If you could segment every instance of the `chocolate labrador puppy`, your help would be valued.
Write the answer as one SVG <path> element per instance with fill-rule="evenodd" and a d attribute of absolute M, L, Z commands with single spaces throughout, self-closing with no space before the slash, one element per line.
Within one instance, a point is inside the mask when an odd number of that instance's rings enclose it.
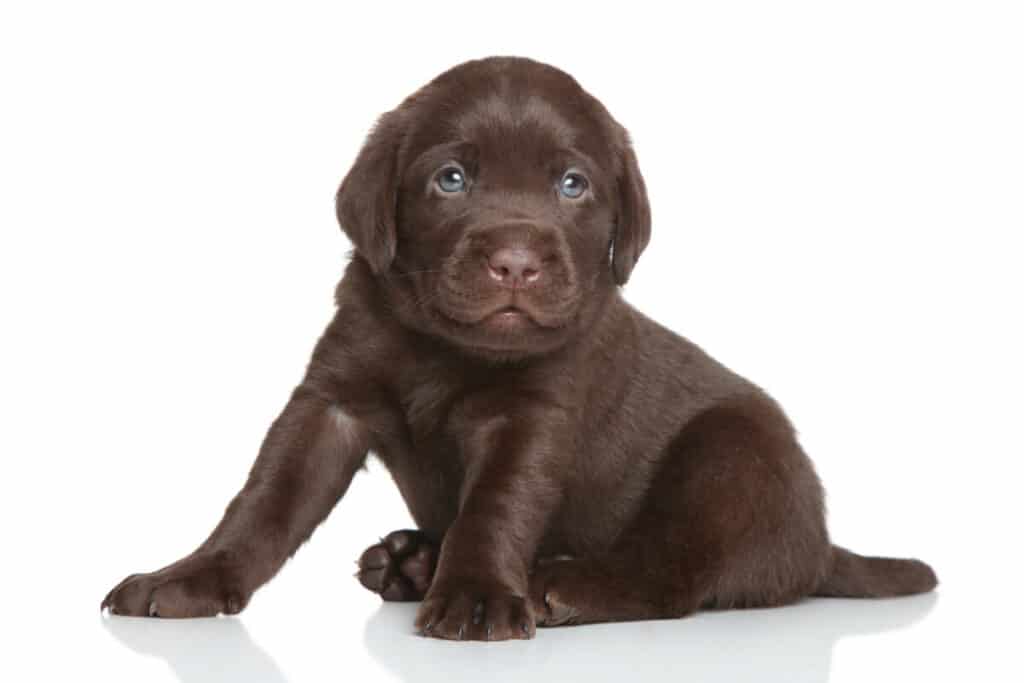
<path fill-rule="evenodd" d="M 337 193 L 337 215 L 356 252 L 337 289 L 337 312 L 316 347 L 305 377 L 269 431 L 248 480 L 208 539 L 191 555 L 155 573 L 131 575 L 114 588 L 101 603 L 114 614 L 186 618 L 239 612 L 330 512 L 371 450 L 386 463 L 419 529 L 396 531 L 363 553 L 358 577 L 386 600 L 422 600 L 415 625 L 424 636 L 489 640 L 532 637 L 536 626 L 685 616 L 699 609 L 783 605 L 807 596 L 883 597 L 929 591 L 937 584 L 933 570 L 919 561 L 864 557 L 832 545 L 825 527 L 822 487 L 781 408 L 763 391 L 629 306 L 619 293 L 648 242 L 651 219 L 645 187 L 625 130 L 568 75 L 552 67 L 517 57 L 468 62 L 444 73 L 380 119 Z"/>

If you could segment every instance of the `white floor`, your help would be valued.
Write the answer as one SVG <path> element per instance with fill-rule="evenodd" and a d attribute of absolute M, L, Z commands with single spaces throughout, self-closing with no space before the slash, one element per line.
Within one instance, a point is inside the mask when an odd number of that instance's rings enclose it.
<path fill-rule="evenodd" d="M 351 576 L 359 549 L 375 540 L 366 530 L 379 527 L 381 532 L 406 525 L 405 513 L 384 472 L 375 466 L 360 475 L 340 508 L 274 580 L 255 595 L 246 612 L 238 617 L 180 621 L 101 616 L 98 603 L 110 585 L 127 572 L 148 569 L 167 559 L 203 526 L 198 520 L 220 506 L 207 500 L 175 511 L 155 505 L 126 516 L 107 491 L 73 501 L 81 510 L 76 531 L 54 544 L 36 542 L 32 553 L 13 566 L 16 578 L 6 599 L 11 607 L 9 653 L 0 660 L 0 680 L 179 681 L 327 681 L 350 680 L 429 682 L 554 680 L 559 681 L 849 681 L 1022 680 L 1017 651 L 1020 633 L 1013 606 L 1004 602 L 1003 584 L 1016 572 L 1013 567 L 987 569 L 951 548 L 928 550 L 945 583 L 937 594 L 881 601 L 813 599 L 789 608 L 699 614 L 685 620 L 542 629 L 534 640 L 503 643 L 457 643 L 422 638 L 411 632 L 415 604 L 383 604 Z M 133 543 L 112 543 L 119 525 L 136 536 Z M 939 514 L 956 515 L 952 506 Z M 991 585 L 980 585 L 987 572 Z"/>
<path fill-rule="evenodd" d="M 312 587 L 295 606 L 293 615 L 258 604 L 241 618 L 170 621 L 96 616 L 73 643 L 74 657 L 63 651 L 46 655 L 38 664 L 44 669 L 90 680 L 200 681 L 303 681 L 348 679 L 357 672 L 365 680 L 446 681 L 596 680 L 784 681 L 963 680 L 1019 680 L 1004 659 L 1013 657 L 1009 645 L 982 647 L 980 635 L 961 622 L 963 605 L 936 595 L 878 602 L 814 600 L 786 609 L 706 614 L 680 621 L 635 623 L 543 630 L 534 641 L 488 644 L 443 642 L 414 636 L 410 627 L 415 605 L 370 605 L 351 583 L 325 594 Z M 302 606 L 316 593 L 333 606 L 351 600 L 354 608 L 319 613 Z"/>
<path fill-rule="evenodd" d="M 148 680 L 221 681 L 337 680 L 357 670 L 370 680 L 447 681 L 599 680 L 788 681 L 858 681 L 895 679 L 902 672 L 930 680 L 949 671 L 950 653 L 934 652 L 928 634 L 943 628 L 940 601 L 935 595 L 880 603 L 817 600 L 789 609 L 703 615 L 689 620 L 582 627 L 543 631 L 531 642 L 488 644 L 449 643 L 419 638 L 410 633 L 413 605 L 387 605 L 344 616 L 354 628 L 331 629 L 327 619 L 275 628 L 269 615 L 181 622 L 123 618 L 102 619 L 97 644 L 109 673 L 134 673 Z"/>

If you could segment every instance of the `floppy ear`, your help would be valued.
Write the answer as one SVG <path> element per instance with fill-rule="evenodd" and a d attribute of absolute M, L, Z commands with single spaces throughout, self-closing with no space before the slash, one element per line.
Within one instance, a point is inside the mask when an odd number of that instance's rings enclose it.
<path fill-rule="evenodd" d="M 617 181 L 620 208 L 612 244 L 612 268 L 616 283 L 622 285 L 626 283 L 634 266 L 650 240 L 651 232 L 651 214 L 645 184 L 639 168 L 636 156 L 631 146 L 627 142 L 622 145 L 620 175 Z"/>
<path fill-rule="evenodd" d="M 366 260 L 375 274 L 387 272 L 394 258 L 397 244 L 396 218 L 398 179 L 397 164 L 398 150 L 402 137 L 397 113 L 389 112 L 381 117 L 368 137 L 351 169 L 345 177 L 336 195 L 336 211 L 340 225 L 355 247 L 357 254 Z"/>

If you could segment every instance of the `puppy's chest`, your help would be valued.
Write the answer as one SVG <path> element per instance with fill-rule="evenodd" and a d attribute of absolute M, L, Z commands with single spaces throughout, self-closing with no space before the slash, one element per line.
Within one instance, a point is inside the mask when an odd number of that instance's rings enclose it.
<path fill-rule="evenodd" d="M 400 392 L 400 401 L 404 419 L 413 448 L 418 449 L 442 447 L 451 451 L 453 446 L 458 446 L 458 435 L 453 427 L 467 407 L 500 390 L 503 383 L 489 373 L 478 372 L 474 373 L 449 361 L 425 361 L 418 364 L 416 371 L 404 377 Z"/>
<path fill-rule="evenodd" d="M 447 437 L 447 427 L 453 407 L 457 404 L 464 390 L 463 385 L 454 378 L 439 372 L 423 372 L 410 378 L 401 397 L 403 415 L 413 447 L 421 447 L 434 444 Z"/>
<path fill-rule="evenodd" d="M 512 373 L 488 372 L 469 373 L 463 369 L 440 365 L 425 365 L 420 372 L 410 377 L 401 396 L 403 415 L 413 450 L 445 450 L 451 455 L 463 454 L 465 442 L 474 439 L 478 432 L 501 422 L 501 418 L 518 413 L 530 399 L 529 394 L 520 392 L 521 378 Z"/>

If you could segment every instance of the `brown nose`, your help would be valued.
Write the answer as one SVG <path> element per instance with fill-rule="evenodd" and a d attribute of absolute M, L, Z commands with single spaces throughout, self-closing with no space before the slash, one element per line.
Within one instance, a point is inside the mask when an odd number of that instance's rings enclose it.
<path fill-rule="evenodd" d="M 506 247 L 493 252 L 488 258 L 488 268 L 490 276 L 505 286 L 518 287 L 531 285 L 539 279 L 541 274 L 541 266 L 539 257 L 536 253 L 528 249 L 516 247 Z"/>

